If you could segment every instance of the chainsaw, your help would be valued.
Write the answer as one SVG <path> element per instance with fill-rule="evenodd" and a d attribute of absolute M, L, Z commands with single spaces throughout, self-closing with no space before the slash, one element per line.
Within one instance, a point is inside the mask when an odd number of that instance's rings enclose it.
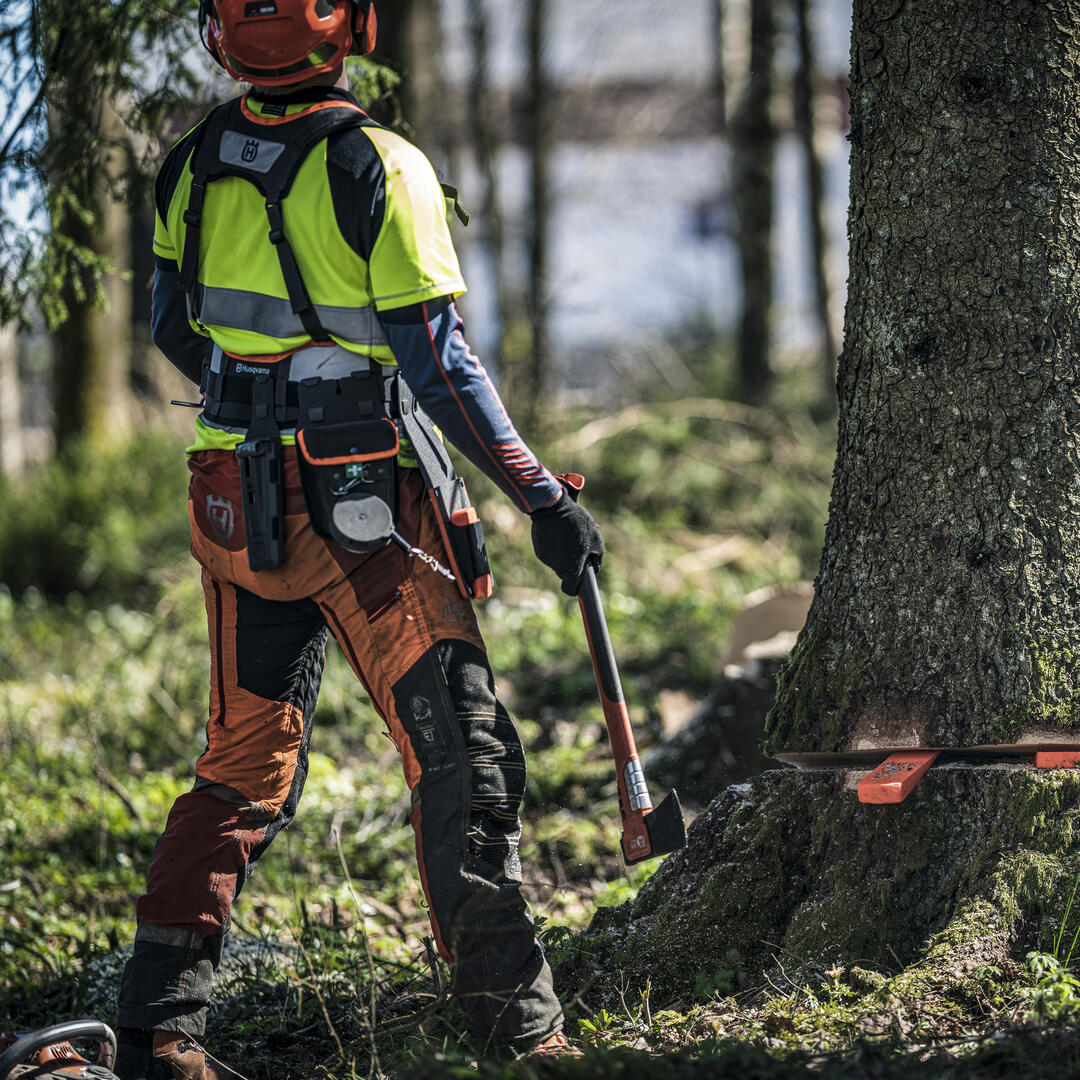
<path fill-rule="evenodd" d="M 78 1020 L 54 1025 L 28 1034 L 0 1034 L 0 1080 L 12 1077 L 21 1080 L 46 1080 L 51 1077 L 60 1080 L 74 1080 L 79 1077 L 88 1080 L 118 1080 L 110 1068 L 116 1057 L 116 1039 L 112 1030 L 104 1023 L 96 1020 Z M 93 1063 L 77 1052 L 70 1040 L 95 1040 L 98 1044 L 97 1060 Z"/>

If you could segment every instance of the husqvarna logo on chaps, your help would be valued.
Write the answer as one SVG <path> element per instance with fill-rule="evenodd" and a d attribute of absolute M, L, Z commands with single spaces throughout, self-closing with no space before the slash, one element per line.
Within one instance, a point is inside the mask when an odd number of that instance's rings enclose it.
<path fill-rule="evenodd" d="M 235 524 L 235 520 L 232 502 L 227 498 L 210 494 L 206 497 L 206 512 L 213 532 L 216 538 L 223 543 L 228 541 L 233 535 Z"/>

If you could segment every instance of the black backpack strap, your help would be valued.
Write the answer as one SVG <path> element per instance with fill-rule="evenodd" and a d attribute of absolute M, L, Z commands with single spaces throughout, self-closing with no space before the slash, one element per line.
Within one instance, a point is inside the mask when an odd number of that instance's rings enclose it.
<path fill-rule="evenodd" d="M 288 152 L 279 156 L 267 174 L 266 187 L 278 191 L 283 199 L 288 194 L 300 168 L 313 148 L 321 141 L 334 133 L 355 127 L 380 126 L 357 107 L 343 103 L 305 115 L 288 123 L 289 141 Z M 252 129 L 257 126 L 245 121 Z"/>
<path fill-rule="evenodd" d="M 186 226 L 185 240 L 179 268 L 178 287 L 190 298 L 195 285 L 201 234 L 201 220 L 207 180 L 206 172 L 196 171 L 191 186 L 188 204 L 183 215 L 183 220 Z"/>
<path fill-rule="evenodd" d="M 300 319 L 305 331 L 314 342 L 327 342 L 331 340 L 320 320 L 308 293 L 292 248 L 285 234 L 279 194 L 268 195 L 265 208 L 270 227 L 269 239 L 274 246 L 279 262 L 292 311 Z"/>
<path fill-rule="evenodd" d="M 178 288 L 186 295 L 189 315 L 197 318 L 193 297 L 196 283 L 201 234 L 201 221 L 207 185 L 211 179 L 210 164 L 206 159 L 207 133 L 220 131 L 227 122 L 235 104 L 231 102 L 216 108 L 209 114 L 196 133 L 194 146 L 190 158 L 190 166 L 193 176 L 188 202 L 182 217 L 186 227 L 184 247 L 179 264 Z"/>
<path fill-rule="evenodd" d="M 320 110 L 294 122 L 304 126 L 292 134 L 288 154 L 281 154 L 267 174 L 266 211 L 270 227 L 269 238 L 275 247 L 292 310 L 314 342 L 325 342 L 331 340 L 320 320 L 303 281 L 295 255 L 285 233 L 281 203 L 289 192 L 300 168 L 313 148 L 332 133 L 358 126 L 371 126 L 375 124 L 363 111 L 344 106 Z"/>

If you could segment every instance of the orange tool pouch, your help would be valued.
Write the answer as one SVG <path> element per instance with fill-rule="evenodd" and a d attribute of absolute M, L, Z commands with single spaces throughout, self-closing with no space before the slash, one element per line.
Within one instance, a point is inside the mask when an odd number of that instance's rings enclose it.
<path fill-rule="evenodd" d="M 459 589 L 466 599 L 486 599 L 492 595 L 494 584 L 481 525 L 475 508 L 471 505 L 464 481 L 455 477 L 435 487 L 429 485 L 428 493 L 436 512 L 436 517 Z"/>

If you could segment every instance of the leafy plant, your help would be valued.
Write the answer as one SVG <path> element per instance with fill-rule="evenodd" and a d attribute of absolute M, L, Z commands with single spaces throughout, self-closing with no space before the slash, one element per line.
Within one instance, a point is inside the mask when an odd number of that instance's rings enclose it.
<path fill-rule="evenodd" d="M 1072 960 L 1080 935 L 1080 923 L 1074 933 L 1064 957 L 1060 958 L 1065 932 L 1080 883 L 1079 875 L 1068 900 L 1053 943 L 1053 952 L 1032 951 L 1027 954 L 1025 965 L 1034 983 L 1021 992 L 1031 1002 L 1032 1016 L 1057 1019 L 1080 1011 L 1080 980 L 1072 967 Z"/>
<path fill-rule="evenodd" d="M 735 972 L 731 969 L 719 968 L 712 972 L 699 971 L 695 978 L 695 994 L 700 1000 L 709 1001 L 719 995 L 722 996 L 731 993 L 734 988 L 734 980 Z"/>
<path fill-rule="evenodd" d="M 583 1032 L 589 1035 L 597 1036 L 607 1034 L 615 1028 L 616 1018 L 602 1007 L 589 1018 L 580 1020 L 579 1024 Z"/>

